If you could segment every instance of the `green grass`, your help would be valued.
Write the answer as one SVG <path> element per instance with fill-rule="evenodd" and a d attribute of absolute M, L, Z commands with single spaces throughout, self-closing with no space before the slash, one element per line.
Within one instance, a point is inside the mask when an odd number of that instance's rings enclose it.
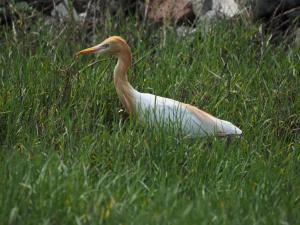
<path fill-rule="evenodd" d="M 212 138 L 202 138 L 188 140 L 173 134 L 150 128 L 125 114 L 114 90 L 112 76 L 115 60 L 104 61 L 88 67 L 98 56 L 85 57 L 74 61 L 74 53 L 95 43 L 86 40 L 86 30 L 81 31 L 71 24 L 65 27 L 35 26 L 25 32 L 17 27 L 16 37 L 10 29 L 1 27 L 0 62 L 0 224 L 212 224 L 300 224 L 300 62 L 299 48 L 269 45 L 267 41 L 261 43 L 257 35 L 257 27 L 229 21 L 214 26 L 206 32 L 200 26 L 196 33 L 186 38 L 178 38 L 172 29 L 152 29 L 138 26 L 134 21 L 114 27 L 108 24 L 104 31 L 99 27 L 96 38 L 98 43 L 111 34 L 119 34 L 130 42 L 136 63 L 129 73 L 129 80 L 139 91 L 153 93 L 190 103 L 218 117 L 231 121 L 243 130 L 243 137 L 228 144 L 224 139 Z"/>

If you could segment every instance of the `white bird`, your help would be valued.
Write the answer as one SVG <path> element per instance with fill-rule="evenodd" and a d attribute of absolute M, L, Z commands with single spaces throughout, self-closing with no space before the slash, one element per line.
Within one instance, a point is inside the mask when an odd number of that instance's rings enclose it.
<path fill-rule="evenodd" d="M 179 128 L 184 134 L 192 137 L 201 136 L 223 136 L 241 135 L 242 131 L 230 122 L 219 119 L 201 110 L 194 106 L 171 99 L 158 96 L 146 93 L 140 93 L 131 86 L 127 78 L 127 73 L 132 61 L 132 56 L 130 48 L 125 40 L 118 36 L 113 36 L 108 38 L 101 43 L 93 47 L 88 48 L 78 52 L 77 56 L 86 54 L 97 53 L 115 56 L 118 60 L 114 70 L 114 83 L 117 94 L 122 104 L 128 113 L 138 114 L 138 117 L 152 125 L 156 124 L 164 126 L 174 126 Z"/>

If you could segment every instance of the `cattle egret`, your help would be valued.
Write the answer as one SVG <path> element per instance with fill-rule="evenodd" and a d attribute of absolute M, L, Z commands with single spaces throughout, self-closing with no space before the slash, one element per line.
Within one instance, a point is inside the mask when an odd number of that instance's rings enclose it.
<path fill-rule="evenodd" d="M 101 43 L 93 47 L 88 48 L 78 52 L 76 56 L 94 53 L 109 55 L 117 57 L 118 61 L 114 69 L 114 83 L 118 97 L 128 113 L 131 114 L 137 114 L 139 118 L 152 125 L 156 124 L 163 125 L 163 127 L 172 125 L 180 126 L 180 130 L 186 135 L 193 137 L 202 136 L 223 136 L 241 135 L 242 131 L 230 122 L 219 119 L 201 110 L 194 106 L 187 104 L 168 98 L 166 98 L 146 93 L 142 93 L 134 89 L 128 81 L 127 76 L 127 72 L 131 65 L 132 61 L 132 56 L 130 48 L 125 40 L 118 36 L 113 36 L 108 38 Z"/>

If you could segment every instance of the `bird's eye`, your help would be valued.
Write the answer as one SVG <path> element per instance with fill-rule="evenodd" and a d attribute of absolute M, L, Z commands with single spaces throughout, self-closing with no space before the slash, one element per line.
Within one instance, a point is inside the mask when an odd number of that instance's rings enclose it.
<path fill-rule="evenodd" d="M 101 47 L 104 49 L 108 48 L 109 46 L 109 44 L 103 44 Z"/>

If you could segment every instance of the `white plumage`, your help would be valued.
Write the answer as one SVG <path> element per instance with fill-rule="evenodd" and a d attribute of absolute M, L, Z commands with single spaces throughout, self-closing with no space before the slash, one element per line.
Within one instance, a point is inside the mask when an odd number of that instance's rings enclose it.
<path fill-rule="evenodd" d="M 168 127 L 166 126 L 176 127 L 180 129 L 184 134 L 192 137 L 201 136 L 217 135 L 219 136 L 238 135 L 242 134 L 242 131 L 231 123 L 227 121 L 221 120 L 210 115 L 202 111 L 197 108 L 187 104 L 185 104 L 175 100 L 154 95 L 146 93 L 141 93 L 135 90 L 134 91 L 134 96 L 135 102 L 137 106 L 137 111 L 138 115 L 142 120 L 147 122 L 153 125 L 158 124 Z"/>

